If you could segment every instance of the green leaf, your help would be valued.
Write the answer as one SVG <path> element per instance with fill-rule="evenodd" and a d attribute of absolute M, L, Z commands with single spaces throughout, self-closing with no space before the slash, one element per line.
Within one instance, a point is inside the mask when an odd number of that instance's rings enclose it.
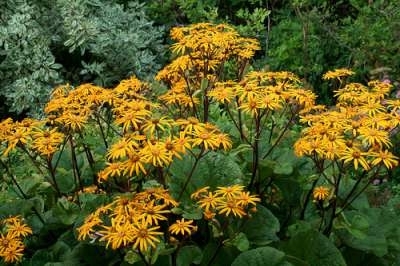
<path fill-rule="evenodd" d="M 279 163 L 275 165 L 274 170 L 273 169 L 274 174 L 281 175 L 289 175 L 293 173 L 293 166 L 292 162 L 282 162 L 284 163 Z"/>
<path fill-rule="evenodd" d="M 185 266 L 193 264 L 200 264 L 201 260 L 202 260 L 203 256 L 202 252 L 200 248 L 196 246 L 185 246 L 180 249 L 179 250 L 177 256 L 177 266 Z"/>
<path fill-rule="evenodd" d="M 261 205 L 257 205 L 257 212 L 253 214 L 251 218 L 247 221 L 243 227 L 242 231 L 247 237 L 250 243 L 254 245 L 266 245 L 274 241 L 279 240 L 276 234 L 280 229 L 279 221 L 267 208 Z"/>
<path fill-rule="evenodd" d="M 215 188 L 218 186 L 225 186 L 241 182 L 244 175 L 243 174 L 241 168 L 235 160 L 231 156 L 215 152 L 210 152 L 201 158 L 191 176 L 183 198 L 189 201 L 189 195 L 201 187 L 210 186 L 211 188 Z M 182 160 L 176 160 L 170 165 L 171 179 L 169 180 L 170 190 L 171 194 L 176 197 L 180 194 L 183 187 L 188 177 L 195 162 L 193 158 L 189 155 L 185 155 Z"/>
<path fill-rule="evenodd" d="M 285 242 L 280 245 L 282 250 L 288 255 L 289 255 L 288 260 L 299 265 L 303 264 L 297 264 L 303 260 L 304 265 L 317 266 L 322 266 L 320 265 L 329 266 L 345 266 L 346 264 L 340 252 L 330 240 L 319 232 L 314 230 L 309 230 L 300 232 L 295 235 L 286 242 Z"/>
<path fill-rule="evenodd" d="M 334 227 L 337 228 L 343 228 L 347 229 L 350 234 L 357 238 L 362 239 L 366 238 L 369 228 L 370 225 L 368 221 L 364 216 L 359 213 L 355 212 L 343 213 L 342 211 L 341 216 L 339 216 L 334 222 Z"/>
<path fill-rule="evenodd" d="M 348 226 L 335 231 L 340 240 L 350 247 L 367 252 L 372 253 L 377 256 L 381 257 L 389 253 L 389 252 L 395 254 L 400 252 L 400 229 L 398 226 L 398 221 L 399 217 L 395 213 L 388 209 L 382 208 L 367 208 L 357 211 L 346 211 L 345 214 L 349 224 Z M 370 226 L 366 226 L 367 222 Z M 362 235 L 358 234 L 362 231 Z"/>
<path fill-rule="evenodd" d="M 285 260 L 285 253 L 274 248 L 270 247 L 262 247 L 254 249 L 245 252 L 241 254 L 236 258 L 232 264 L 232 266 L 249 266 L 247 265 L 256 266 L 286 266 L 293 265 Z"/>
<path fill-rule="evenodd" d="M 210 265 L 217 266 L 222 266 L 231 265 L 234 259 L 238 256 L 240 251 L 235 247 L 229 246 L 221 246 L 216 243 L 212 242 L 209 242 L 206 246 L 203 251 L 203 258 L 201 262 L 202 266 Z"/>
<path fill-rule="evenodd" d="M 73 191 L 75 187 L 74 177 L 73 174 L 73 170 L 67 170 L 63 168 L 59 167 L 58 166 L 56 176 L 56 180 L 58 187 L 62 193 L 67 193 Z"/>
<path fill-rule="evenodd" d="M 142 260 L 140 256 L 140 255 L 135 252 L 134 252 L 131 250 L 130 250 L 125 254 L 124 258 L 124 262 L 125 261 L 130 264 L 133 264 Z"/>
<path fill-rule="evenodd" d="M 55 219 L 56 223 L 60 223 L 66 225 L 72 225 L 77 219 L 79 215 L 80 211 L 79 207 L 75 204 L 71 202 L 64 198 L 62 198 L 58 200 L 57 204 L 53 207 L 51 212 L 46 214 L 51 216 L 52 219 Z"/>
<path fill-rule="evenodd" d="M 203 217 L 203 213 L 202 209 L 196 206 L 191 206 L 189 207 L 184 209 L 182 216 L 183 218 L 188 219 L 195 220 L 199 220 Z"/>
<path fill-rule="evenodd" d="M 231 243 L 239 250 L 243 252 L 244 251 L 248 250 L 250 246 L 250 243 L 248 239 L 244 233 L 241 232 L 235 236 L 230 242 Z"/>

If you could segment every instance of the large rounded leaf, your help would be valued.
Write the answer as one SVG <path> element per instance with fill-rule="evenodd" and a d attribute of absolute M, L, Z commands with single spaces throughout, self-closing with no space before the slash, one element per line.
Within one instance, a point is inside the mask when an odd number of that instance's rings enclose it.
<path fill-rule="evenodd" d="M 327 237 L 323 235 L 319 232 L 314 230 L 309 230 L 300 232 L 293 236 L 290 240 L 286 242 L 281 245 L 283 251 L 288 255 L 289 261 L 291 261 L 297 265 L 320 266 L 344 266 L 346 265 L 345 261 L 340 252 L 336 247 Z"/>
<path fill-rule="evenodd" d="M 232 264 L 232 266 L 249 266 L 247 265 L 256 266 L 287 266 L 292 265 L 284 259 L 286 254 L 274 248 L 270 247 L 261 247 L 259 248 L 253 249 L 245 252 L 241 254 L 236 258 Z"/>

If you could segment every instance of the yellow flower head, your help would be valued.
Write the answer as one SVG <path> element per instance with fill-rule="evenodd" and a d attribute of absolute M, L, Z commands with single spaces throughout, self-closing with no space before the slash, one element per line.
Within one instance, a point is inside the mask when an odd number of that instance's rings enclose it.
<path fill-rule="evenodd" d="M 324 186 L 317 186 L 319 187 L 315 187 L 313 191 L 313 196 L 315 200 L 325 200 L 329 195 L 329 188 L 328 188 Z"/>
<path fill-rule="evenodd" d="M 193 221 L 193 220 L 184 221 L 186 220 L 183 218 L 180 220 L 178 220 L 173 224 L 169 227 L 169 232 L 171 232 L 171 234 L 179 235 L 180 234 L 184 236 L 186 234 L 190 235 L 197 230 L 197 226 L 192 225 Z"/>
<path fill-rule="evenodd" d="M 336 78 L 340 80 L 340 78 L 349 76 L 354 74 L 356 73 L 352 71 L 344 68 L 340 68 L 342 69 L 337 69 L 333 71 L 329 71 L 327 72 L 323 75 L 323 79 L 327 80 L 331 79 L 335 79 Z"/>

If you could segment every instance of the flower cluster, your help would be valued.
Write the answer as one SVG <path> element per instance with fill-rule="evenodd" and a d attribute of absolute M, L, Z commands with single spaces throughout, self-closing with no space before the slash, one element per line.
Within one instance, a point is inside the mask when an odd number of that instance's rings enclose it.
<path fill-rule="evenodd" d="M 195 118 L 191 117 L 175 120 L 161 114 L 160 106 L 146 99 L 145 95 L 149 90 L 149 84 L 139 81 L 135 76 L 121 81 L 114 89 L 106 89 L 90 84 L 83 84 L 74 89 L 67 85 L 56 88 L 52 94 L 52 98 L 46 107 L 47 122 L 56 127 L 66 134 L 80 133 L 88 123 L 97 126 L 104 135 L 103 127 L 112 128 L 111 120 L 101 126 L 105 119 L 102 115 L 103 107 L 109 106 L 116 126 L 115 131 L 118 137 L 108 150 L 106 168 L 98 173 L 99 182 L 105 182 L 110 178 L 137 176 L 141 174 L 146 175 L 149 167 L 163 167 L 169 165 L 175 157 L 180 158 L 189 149 L 199 146 L 206 150 L 223 148 L 227 151 L 231 146 L 230 138 L 215 126 L 209 123 L 201 123 Z"/>
<path fill-rule="evenodd" d="M 161 242 L 164 235 L 161 225 L 168 223 L 168 216 L 173 208 L 179 205 L 169 194 L 167 190 L 159 188 L 152 188 L 136 194 L 132 196 L 122 196 L 118 197 L 111 203 L 101 207 L 87 217 L 82 225 L 78 229 L 78 240 L 84 240 L 88 237 L 106 243 L 106 247 L 110 247 L 116 249 L 131 246 L 136 250 L 145 253 L 151 248 L 155 248 L 157 243 Z M 173 234 L 190 234 L 196 230 L 196 228 L 191 220 L 186 221 L 182 219 L 173 224 L 169 227 L 169 231 Z"/>
<path fill-rule="evenodd" d="M 176 27 L 171 30 L 171 37 L 176 43 L 172 45 L 172 50 L 178 57 L 158 73 L 156 79 L 164 81 L 171 89 L 159 98 L 168 105 L 174 105 L 178 108 L 190 108 L 196 110 L 196 106 L 201 102 L 207 104 L 207 96 L 205 92 L 209 90 L 215 82 L 219 80 L 224 68 L 224 64 L 230 60 L 234 61 L 243 68 L 245 67 L 250 58 L 254 55 L 255 51 L 260 49 L 258 42 L 254 39 L 240 37 L 238 33 L 232 28 L 224 24 L 216 25 L 208 23 L 201 23 L 183 27 Z"/>
<path fill-rule="evenodd" d="M 376 167 L 385 167 L 389 169 L 395 167 L 398 163 L 398 158 L 392 154 L 389 150 L 392 145 L 390 139 L 390 132 L 394 130 L 399 124 L 400 120 L 400 115 L 398 112 L 399 100 L 384 100 L 390 91 L 391 85 L 387 83 L 376 81 L 371 81 L 367 86 L 357 83 L 351 83 L 336 91 L 337 101 L 336 106 L 328 110 L 315 109 L 313 114 L 304 115 L 300 120 L 308 126 L 303 131 L 300 139 L 298 139 L 294 146 L 295 152 L 298 156 L 309 156 L 320 161 L 339 161 L 347 165 L 352 165 L 355 170 L 361 168 L 366 171 Z"/>
<path fill-rule="evenodd" d="M 19 261 L 22 259 L 25 246 L 22 239 L 32 234 L 31 228 L 25 224 L 22 218 L 18 216 L 14 216 L 1 220 L 0 223 L 2 226 L 2 230 L 0 230 L 0 257 L 7 263 L 14 263 Z"/>
<path fill-rule="evenodd" d="M 239 82 L 232 81 L 220 82 L 216 83 L 214 88 L 209 91 L 208 95 L 212 99 L 221 104 L 236 104 L 236 108 L 242 110 L 254 117 L 272 111 L 281 111 L 289 106 L 294 113 L 304 109 L 307 110 L 315 105 L 316 96 L 311 90 L 303 89 L 300 82 L 299 78 L 292 73 L 288 72 L 264 72 L 252 71 L 245 75 L 243 79 Z"/>
<path fill-rule="evenodd" d="M 249 211 L 255 211 L 255 209 L 257 202 L 260 202 L 260 198 L 255 195 L 251 195 L 249 191 L 244 191 L 244 186 L 238 185 L 231 185 L 233 186 L 222 187 L 218 187 L 213 193 L 208 186 L 200 189 L 192 194 L 191 198 L 196 201 L 199 207 L 203 210 L 203 214 L 205 219 L 210 220 L 214 218 L 217 214 L 222 215 L 226 217 L 232 216 L 242 218 L 248 215 Z"/>
<path fill-rule="evenodd" d="M 59 146 L 64 140 L 64 134 L 57 131 L 58 130 L 45 127 L 44 122 L 30 118 L 26 118 L 21 121 L 13 121 L 10 117 L 0 123 L 0 137 L 1 141 L 0 146 L 0 151 L 4 157 L 6 156 L 11 152 L 19 148 L 33 154 L 37 154 L 45 158 L 49 158 L 57 151 Z"/>
<path fill-rule="evenodd" d="M 151 166 L 156 167 L 162 167 L 167 166 L 172 162 L 174 158 L 179 158 L 188 151 L 198 146 L 207 150 L 213 150 L 221 148 L 228 149 L 231 147 L 231 142 L 228 136 L 220 131 L 217 127 L 209 123 L 201 123 L 197 118 L 191 117 L 175 120 L 159 114 L 157 111 L 158 106 L 136 95 L 140 90 L 136 90 L 134 94 L 114 101 L 112 110 L 116 116 L 115 123 L 122 128 L 122 135 L 109 149 L 107 156 L 109 161 L 106 168 L 99 173 L 99 180 L 104 181 L 111 177 L 130 177 L 134 175 L 147 174 L 147 168 Z M 138 80 L 132 78 L 129 80 L 123 80 L 115 89 L 121 95 L 127 95 L 130 87 L 140 87 Z"/>

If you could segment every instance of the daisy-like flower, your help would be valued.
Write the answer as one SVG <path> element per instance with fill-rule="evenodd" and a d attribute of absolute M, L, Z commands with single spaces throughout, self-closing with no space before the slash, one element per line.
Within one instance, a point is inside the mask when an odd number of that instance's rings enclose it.
<path fill-rule="evenodd" d="M 245 100 L 247 101 L 242 102 L 240 107 L 238 108 L 244 111 L 243 112 L 251 114 L 252 116 L 256 116 L 259 112 L 260 109 L 264 107 L 263 106 L 264 104 L 259 101 L 256 97 L 257 96 L 250 96 Z"/>
<path fill-rule="evenodd" d="M 158 225 L 159 221 L 167 220 L 166 214 L 170 213 L 171 211 L 167 209 L 164 209 L 168 206 L 164 205 L 156 205 L 153 199 L 140 209 L 140 214 L 141 218 L 139 220 L 145 225 L 150 225 L 150 226 L 154 225 Z"/>
<path fill-rule="evenodd" d="M 0 233 L 0 257 L 7 263 L 14 263 L 19 261 L 23 258 L 24 244 L 17 238 L 15 238 L 9 234 L 4 235 Z"/>
<path fill-rule="evenodd" d="M 87 122 L 89 113 L 87 112 L 90 110 L 85 110 L 85 112 L 81 112 L 78 114 L 76 114 L 72 112 L 65 112 L 55 121 L 59 122 L 74 132 L 78 132 L 83 130 L 84 127 Z"/>
<path fill-rule="evenodd" d="M 179 235 L 180 234 L 184 236 L 186 234 L 190 235 L 197 230 L 197 226 L 192 225 L 193 221 L 193 220 L 184 221 L 186 220 L 183 218 L 180 220 L 178 220 L 173 224 L 169 227 L 169 232 L 171 232 L 171 234 Z"/>
<path fill-rule="evenodd" d="M 102 220 L 100 219 L 98 215 L 94 214 L 90 214 L 89 216 L 85 218 L 84 224 L 77 229 L 78 231 L 78 240 L 83 240 L 92 235 L 95 231 L 94 227 L 102 224 Z"/>
<path fill-rule="evenodd" d="M 369 154 L 374 158 L 371 163 L 372 167 L 373 166 L 380 164 L 384 164 L 386 167 L 386 168 L 390 169 L 398 165 L 399 162 L 399 158 L 395 156 L 390 152 L 387 150 L 381 150 L 378 152 L 373 152 Z"/>
<path fill-rule="evenodd" d="M 199 206 L 206 211 L 208 211 L 216 208 L 219 203 L 221 200 L 221 198 L 220 198 L 211 192 L 207 192 L 209 193 L 205 195 L 199 200 L 198 199 Z"/>
<path fill-rule="evenodd" d="M 220 147 L 220 142 L 217 136 L 216 132 L 210 131 L 206 129 L 202 129 L 197 131 L 194 133 L 193 143 L 192 141 L 193 146 L 198 146 L 202 145 L 206 150 L 213 150 L 218 149 L 219 145 Z"/>
<path fill-rule="evenodd" d="M 158 236 L 164 235 L 162 234 L 164 233 L 157 231 L 160 227 L 159 226 L 149 227 L 143 224 L 139 224 L 134 226 L 133 243 L 133 248 L 135 249 L 139 249 L 141 253 L 147 251 L 149 246 L 150 246 L 154 248 L 156 247 L 156 243 L 157 243 L 161 242 Z"/>
<path fill-rule="evenodd" d="M 180 131 L 179 134 L 179 136 L 174 136 L 173 140 L 173 144 L 174 144 L 176 150 L 181 153 L 184 154 L 186 153 L 186 149 L 190 150 L 191 148 L 191 140 L 186 134 L 184 131 Z"/>
<path fill-rule="evenodd" d="M 146 145 L 140 150 L 139 155 L 142 156 L 143 160 L 148 163 L 150 163 L 154 166 L 164 166 L 169 165 L 172 161 L 172 153 L 166 149 L 165 144 L 166 143 L 161 142 L 151 143 L 149 140 Z"/>
<path fill-rule="evenodd" d="M 107 241 L 106 247 L 111 246 L 112 249 L 116 249 L 122 247 L 124 247 L 131 243 L 134 239 L 135 233 L 135 229 L 131 223 L 117 223 L 113 217 L 111 220 L 112 225 L 110 226 L 103 226 L 103 230 L 99 230 L 99 234 L 103 235 L 100 239 L 100 241 Z"/>
<path fill-rule="evenodd" d="M 391 145 L 388 132 L 386 131 L 380 130 L 376 128 L 368 127 L 361 127 L 359 130 L 359 134 L 362 139 L 363 139 L 363 143 L 370 145 L 370 146 L 377 145 L 380 147 L 387 146 L 385 147 L 390 147 Z"/>
<path fill-rule="evenodd" d="M 6 136 L 7 143 L 7 147 L 3 153 L 4 156 L 7 156 L 10 151 L 14 150 L 17 146 L 18 145 L 26 145 L 28 141 L 30 138 L 30 132 L 23 128 L 17 128 L 15 131 Z"/>
<path fill-rule="evenodd" d="M 324 186 L 317 186 L 319 187 L 315 187 L 313 191 L 313 196 L 314 200 L 325 200 L 329 195 L 329 188 L 328 188 Z"/>
<path fill-rule="evenodd" d="M 36 129 L 39 130 L 32 134 L 33 139 L 32 143 L 32 147 L 42 155 L 47 157 L 51 157 L 58 149 L 59 145 L 64 141 L 64 134 L 63 134 L 59 132 L 55 129 L 50 130 L 46 130 Z"/>
<path fill-rule="evenodd" d="M 107 165 L 107 167 L 98 173 L 99 181 L 101 182 L 102 180 L 106 181 L 109 177 L 117 177 L 121 176 L 124 170 L 123 165 L 121 162 L 113 162 L 111 163 L 106 163 Z"/>
<path fill-rule="evenodd" d="M 236 217 L 237 216 L 241 218 L 246 215 L 246 213 L 243 208 L 239 203 L 239 201 L 235 198 L 231 198 L 220 202 L 217 207 L 217 209 L 219 214 L 224 214 L 228 217 L 231 213 Z"/>
<path fill-rule="evenodd" d="M 240 195 L 244 188 L 244 186 L 240 185 L 231 185 L 233 186 L 222 187 L 218 187 L 218 188 L 215 192 L 216 195 L 219 196 L 229 198 L 227 199 L 235 198 L 239 195 Z"/>
<path fill-rule="evenodd" d="M 122 138 L 117 141 L 119 142 L 114 143 L 109 150 L 107 154 L 107 158 L 110 160 L 113 160 L 125 158 L 129 153 L 133 153 L 135 147 L 139 146 L 138 145 L 135 141 L 129 138 Z"/>
<path fill-rule="evenodd" d="M 254 195 L 250 195 L 250 192 L 248 191 L 243 191 L 238 195 L 236 196 L 237 202 L 241 207 L 248 207 L 248 205 L 253 205 L 254 207 L 257 203 L 258 202 L 262 201 L 261 200 L 258 196 Z"/>
<path fill-rule="evenodd" d="M 205 186 L 207 187 L 203 187 L 199 189 L 193 193 L 191 195 L 191 199 L 197 200 L 207 194 L 210 188 L 209 186 Z"/>
<path fill-rule="evenodd" d="M 200 122 L 197 118 L 193 117 L 190 117 L 186 119 L 179 119 L 175 121 L 175 124 L 181 127 L 183 132 L 187 134 L 192 134 L 193 131 L 200 131 L 204 129 L 204 124 Z"/>
<path fill-rule="evenodd" d="M 232 147 L 232 143 L 228 135 L 224 133 L 217 133 L 216 135 L 216 139 L 219 143 L 219 146 L 223 148 L 226 151 L 231 149 Z"/>
<path fill-rule="evenodd" d="M 229 81 L 225 82 L 217 82 L 214 89 L 208 92 L 208 96 L 220 103 L 230 103 L 234 97 L 235 93 L 233 87 L 238 84 L 237 83 L 232 81 Z"/>
<path fill-rule="evenodd" d="M 24 223 L 21 219 L 17 218 L 18 219 L 14 219 L 6 223 L 6 225 L 7 233 L 11 235 L 11 237 L 16 238 L 25 237 L 32 234 L 32 229 Z"/>
<path fill-rule="evenodd" d="M 146 132 L 151 136 L 153 136 L 153 133 L 158 130 L 163 131 L 167 130 L 166 129 L 171 127 L 173 121 L 172 120 L 165 117 L 161 117 L 159 118 L 155 118 L 149 119 L 142 125 L 141 129 L 145 132 Z"/>
<path fill-rule="evenodd" d="M 343 77 L 345 77 L 356 74 L 352 71 L 351 70 L 343 68 L 340 69 L 337 69 L 333 71 L 329 71 L 327 72 L 323 75 L 323 79 L 327 80 L 331 79 L 335 79 L 336 78 L 340 80 Z"/>
<path fill-rule="evenodd" d="M 145 168 L 146 161 L 140 156 L 138 152 L 132 151 L 128 153 L 127 154 L 127 158 L 126 160 L 122 162 L 122 167 L 124 170 L 124 174 L 127 175 L 132 176 L 134 172 L 136 174 L 134 175 L 139 175 L 141 173 L 146 174 L 147 172 Z"/>
<path fill-rule="evenodd" d="M 360 151 L 360 150 L 354 147 L 353 147 L 345 149 L 340 156 L 340 159 L 344 161 L 345 163 L 349 163 L 351 162 L 356 170 L 358 169 L 359 165 L 365 170 L 369 170 L 370 168 L 365 156 L 369 155 L 368 154 L 368 153 Z"/>

